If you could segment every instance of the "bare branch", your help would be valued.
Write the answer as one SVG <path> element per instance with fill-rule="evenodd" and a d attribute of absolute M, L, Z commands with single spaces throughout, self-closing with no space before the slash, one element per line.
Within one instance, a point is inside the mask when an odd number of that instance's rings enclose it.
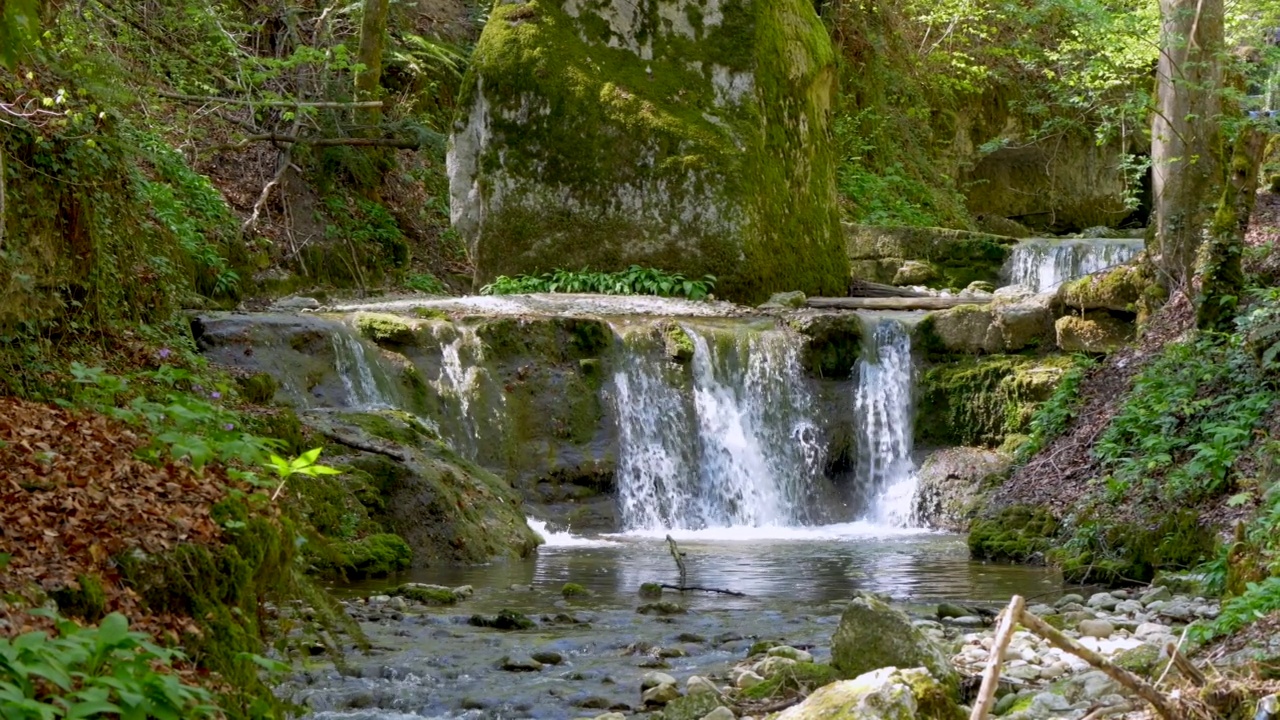
<path fill-rule="evenodd" d="M 379 101 L 345 102 L 308 102 L 293 100 L 259 100 L 243 98 L 233 98 L 190 95 L 168 91 L 158 90 L 157 94 L 163 97 L 198 104 L 214 103 L 269 107 L 304 108 L 365 108 L 382 107 L 383 103 Z"/>
<path fill-rule="evenodd" d="M 317 146 L 375 146 L 405 149 L 419 149 L 422 142 L 416 139 L 397 138 L 316 138 L 272 133 L 259 135 L 249 136 L 234 144 L 217 146 L 216 150 L 237 149 L 242 148 L 254 142 L 273 142 Z"/>

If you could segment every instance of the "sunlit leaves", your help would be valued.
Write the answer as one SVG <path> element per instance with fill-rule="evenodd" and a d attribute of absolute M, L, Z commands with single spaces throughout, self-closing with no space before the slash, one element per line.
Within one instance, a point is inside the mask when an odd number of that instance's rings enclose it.
<path fill-rule="evenodd" d="M 536 276 L 523 275 L 514 277 L 500 276 L 481 290 L 482 294 L 499 295 L 529 293 L 593 293 L 613 295 L 642 295 L 675 296 L 696 300 L 706 299 L 715 286 L 716 277 L 710 274 L 699 280 L 688 278 L 679 273 L 669 273 L 662 270 L 631 265 L 627 270 L 616 272 L 568 271 L 560 270 Z"/>

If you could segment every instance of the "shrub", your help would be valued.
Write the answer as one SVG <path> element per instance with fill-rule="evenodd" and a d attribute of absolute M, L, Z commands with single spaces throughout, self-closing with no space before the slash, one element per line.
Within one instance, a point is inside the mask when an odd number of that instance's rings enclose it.
<path fill-rule="evenodd" d="M 632 265 L 627 270 L 619 272 L 592 272 L 585 269 L 577 272 L 560 270 L 536 276 L 522 275 L 514 277 L 501 276 L 481 289 L 482 294 L 491 295 L 534 293 L 594 293 L 612 295 L 647 295 L 684 297 L 694 301 L 707 298 L 713 289 L 716 281 L 715 276 L 707 275 L 701 280 L 688 279 L 679 273 L 671 273 L 658 269 Z"/>

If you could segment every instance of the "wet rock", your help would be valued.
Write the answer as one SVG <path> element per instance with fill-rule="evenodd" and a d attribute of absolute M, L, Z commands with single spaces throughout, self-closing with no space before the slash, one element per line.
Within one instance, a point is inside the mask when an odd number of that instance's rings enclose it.
<path fill-rule="evenodd" d="M 1031 606 L 1027 608 L 1027 611 L 1034 615 L 1040 617 L 1054 614 L 1055 610 L 1052 606 L 1046 604 L 1040 603 Z"/>
<path fill-rule="evenodd" d="M 668 674 L 654 671 L 643 674 L 641 681 L 641 689 L 645 690 L 662 685 L 666 684 L 674 686 L 677 682 L 675 678 Z"/>
<path fill-rule="evenodd" d="M 536 623 L 523 614 L 503 608 L 496 616 L 473 615 L 468 619 L 468 624 L 478 627 L 485 627 L 508 631 L 530 629 L 536 626 Z"/>
<path fill-rule="evenodd" d="M 309 309 L 313 310 L 321 307 L 321 303 L 316 298 L 301 296 L 288 296 L 275 301 L 271 304 L 272 309 L 281 310 L 294 310 Z"/>
<path fill-rule="evenodd" d="M 585 597 L 591 594 L 589 590 L 580 584 L 574 583 L 566 583 L 562 586 L 561 593 L 564 598 L 578 597 Z"/>
<path fill-rule="evenodd" d="M 618 712 L 609 712 L 597 716 L 592 720 L 627 720 L 626 716 L 622 713 Z"/>
<path fill-rule="evenodd" d="M 991 475 L 1002 472 L 1009 466 L 1010 457 L 984 448 L 952 447 L 930 452 L 923 462 L 917 474 L 918 482 L 915 500 L 915 512 L 928 526 L 960 532 L 967 531 L 980 496 L 983 481 Z"/>
<path fill-rule="evenodd" d="M 1055 679 L 1064 675 L 1071 669 L 1067 663 L 1059 661 L 1046 666 L 1040 669 L 1040 677 L 1043 679 Z"/>
<path fill-rule="evenodd" d="M 1157 601 L 1166 601 L 1172 599 L 1173 595 L 1171 591 L 1165 587 L 1161 586 L 1152 588 L 1140 596 L 1139 601 L 1145 606 Z"/>
<path fill-rule="evenodd" d="M 892 285 L 903 286 L 924 286 L 937 278 L 937 271 L 930 263 L 914 260 L 907 260 L 897 270 L 892 281 Z"/>
<path fill-rule="evenodd" d="M 1113 624 L 1105 620 L 1093 619 L 1081 621 L 1078 627 L 1078 632 L 1084 637 L 1092 637 L 1100 639 L 1108 639 L 1114 632 Z"/>
<path fill-rule="evenodd" d="M 543 668 L 543 664 L 531 658 L 519 657 L 514 658 L 510 657 L 504 657 L 499 661 L 498 666 L 501 670 L 509 672 L 535 672 L 539 671 Z"/>
<path fill-rule="evenodd" d="M 1143 612 L 1144 608 L 1143 604 L 1136 600 L 1123 600 L 1116 605 L 1113 611 L 1119 614 L 1132 615 Z"/>
<path fill-rule="evenodd" d="M 559 652 L 548 650 L 533 652 L 531 656 L 534 660 L 545 665 L 560 665 L 564 660 L 563 655 Z"/>
<path fill-rule="evenodd" d="M 577 707 L 589 709 L 608 709 L 611 701 L 609 699 L 599 696 L 588 696 L 574 701 L 573 704 Z"/>
<path fill-rule="evenodd" d="M 1071 703 L 1059 695 L 1049 692 L 1043 692 L 1033 696 L 1029 705 L 1025 709 L 1016 711 L 1004 717 L 1016 720 L 1041 720 L 1058 717 L 1072 709 Z"/>
<path fill-rule="evenodd" d="M 702 718 L 702 720 L 735 720 L 736 717 L 733 712 L 729 708 L 722 706 L 718 706 L 713 710 Z"/>
<path fill-rule="evenodd" d="M 960 711 L 941 684 L 931 677 L 924 668 L 902 669 L 886 667 L 860 675 L 853 680 L 839 681 L 817 689 L 803 702 L 784 711 L 775 720 L 819 720 L 829 718 L 855 718 L 859 720 L 897 720 L 901 718 L 958 716 Z"/>
<path fill-rule="evenodd" d="M 796 309 L 804 307 L 807 299 L 805 293 L 797 291 L 775 293 L 764 303 L 758 306 L 759 309 Z"/>
<path fill-rule="evenodd" d="M 719 694 L 719 692 L 715 685 L 708 680 L 700 676 L 695 675 L 689 677 L 686 683 L 686 692 L 691 695 L 706 693 Z"/>
<path fill-rule="evenodd" d="M 957 681 L 955 671 L 939 647 L 912 624 L 908 616 L 874 597 L 864 593 L 857 596 L 846 606 L 832 641 L 832 664 L 846 676 L 857 675 L 884 667 L 910 668 L 923 666 L 936 678 L 949 685 Z"/>
<path fill-rule="evenodd" d="M 749 689 L 764 682 L 764 678 L 758 674 L 752 671 L 747 671 L 740 674 L 735 681 L 735 685 L 738 689 L 743 690 Z"/>
<path fill-rule="evenodd" d="M 1090 608 L 1106 610 L 1113 610 L 1119 604 L 1120 600 L 1109 593 L 1096 593 L 1089 598 L 1086 606 Z"/>
<path fill-rule="evenodd" d="M 970 615 L 966 615 L 949 619 L 950 624 L 961 627 L 981 627 L 986 624 L 982 617 Z"/>
<path fill-rule="evenodd" d="M 526 584 L 511 584 L 508 589 L 514 592 L 532 592 L 532 585 Z"/>
<path fill-rule="evenodd" d="M 670 663 L 663 659 L 655 657 L 651 657 L 639 663 L 639 668 L 665 670 L 671 667 Z"/>
<path fill-rule="evenodd" d="M 1067 680 L 1063 689 L 1063 694 L 1067 701 L 1071 702 L 1096 700 L 1104 696 L 1120 692 L 1122 687 L 1103 672 L 1094 670 L 1082 673 Z"/>
<path fill-rule="evenodd" d="M 390 592 L 403 602 L 405 598 L 429 606 L 440 606 L 456 604 L 461 597 L 452 589 L 444 586 L 420 583 L 406 583 Z"/>
<path fill-rule="evenodd" d="M 1007 667 L 1003 670 L 1003 676 L 1022 681 L 1030 681 L 1040 679 L 1041 668 L 1037 666 L 1025 664 Z"/>
<path fill-rule="evenodd" d="M 678 688 L 673 684 L 662 684 L 644 691 L 642 695 L 642 701 L 644 705 L 665 705 L 681 697 Z"/>
<path fill-rule="evenodd" d="M 687 612 L 686 608 L 676 603 L 668 601 L 662 601 L 658 602 L 645 604 L 638 607 L 636 612 L 640 614 L 651 615 L 664 615 L 683 614 Z"/>
<path fill-rule="evenodd" d="M 716 635 L 713 639 L 713 642 L 718 645 L 745 640 L 741 634 L 734 632 L 727 632 Z"/>
<path fill-rule="evenodd" d="M 474 594 L 474 588 L 470 585 L 464 585 L 453 588 L 452 591 L 455 596 L 460 599 L 464 599 L 472 597 Z"/>
<path fill-rule="evenodd" d="M 771 640 L 760 640 L 753 643 L 748 650 L 748 657 L 766 653 L 770 649 L 780 645 L 781 643 Z"/>
<path fill-rule="evenodd" d="M 785 645 L 779 645 L 769 649 L 766 654 L 771 657 L 780 657 L 790 659 L 797 662 L 813 662 L 813 656 L 809 652 Z"/>
<path fill-rule="evenodd" d="M 784 657 L 770 656 L 753 666 L 752 670 L 761 676 L 767 679 L 773 677 L 781 672 L 793 669 L 797 665 L 797 661 Z"/>
<path fill-rule="evenodd" d="M 1183 599 L 1176 598 L 1165 603 L 1156 611 L 1161 617 L 1181 622 L 1188 622 L 1194 619 L 1194 608 L 1190 603 Z M 1147 609 L 1153 609 L 1150 605 Z"/>
<path fill-rule="evenodd" d="M 1054 607 L 1060 610 L 1064 609 L 1065 606 L 1073 604 L 1082 604 L 1085 602 L 1085 598 L 1081 595 L 1077 594 L 1067 594 L 1058 599 L 1054 604 Z"/>
<path fill-rule="evenodd" d="M 936 613 L 937 617 L 941 619 L 951 619 L 969 616 L 973 614 L 969 609 L 961 606 L 949 603 L 942 603 L 937 606 Z"/>
<path fill-rule="evenodd" d="M 997 353 L 1003 351 L 1003 339 L 994 324 L 994 315 L 988 307 L 977 305 L 961 305 L 947 310 L 930 313 L 928 317 L 932 322 L 932 330 L 943 349 L 950 352 L 968 354 Z"/>
<path fill-rule="evenodd" d="M 676 638 L 676 642 L 689 643 L 702 643 L 707 640 L 704 636 L 693 633 L 680 633 Z"/>
<path fill-rule="evenodd" d="M 639 590 L 639 596 L 647 598 L 654 598 L 661 597 L 663 593 L 663 589 L 661 585 L 657 583 L 648 582 L 641 584 Z"/>
<path fill-rule="evenodd" d="M 1003 341 L 1004 351 L 1015 352 L 1031 346 L 1044 347 L 1049 345 L 1054 341 L 1055 293 L 1047 293 L 1012 302 L 996 302 L 992 304 L 995 326 Z"/>
<path fill-rule="evenodd" d="M 657 656 L 660 658 L 671 658 L 686 657 L 690 654 L 681 648 L 673 647 L 665 647 L 657 649 Z"/>

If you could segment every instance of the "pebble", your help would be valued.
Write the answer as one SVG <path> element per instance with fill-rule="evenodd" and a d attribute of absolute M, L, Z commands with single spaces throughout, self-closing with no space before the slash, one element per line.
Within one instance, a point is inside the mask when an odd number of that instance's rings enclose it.
<path fill-rule="evenodd" d="M 798 662 L 790 658 L 775 656 L 769 656 L 751 668 L 754 672 L 765 678 L 771 677 L 786 669 L 792 669 Z"/>
<path fill-rule="evenodd" d="M 1123 600 L 1114 607 L 1114 612 L 1118 613 L 1122 613 L 1126 615 L 1134 615 L 1143 612 L 1144 606 L 1141 602 L 1134 600 Z"/>
<path fill-rule="evenodd" d="M 1089 598 L 1086 604 L 1087 607 L 1092 608 L 1106 610 L 1110 611 L 1115 609 L 1120 601 L 1110 593 L 1096 593 Z"/>
<path fill-rule="evenodd" d="M 641 690 L 647 690 L 662 685 L 671 685 L 674 687 L 677 682 L 675 678 L 668 674 L 656 671 L 652 671 L 644 674 L 641 680 Z"/>
<path fill-rule="evenodd" d="M 1064 606 L 1072 604 L 1082 604 L 1085 602 L 1085 598 L 1081 595 L 1077 594 L 1067 594 L 1058 599 L 1053 606 L 1060 610 L 1064 608 Z"/>
<path fill-rule="evenodd" d="M 500 669 L 510 672 L 536 672 L 541 670 L 543 666 L 541 663 L 531 658 L 511 658 L 507 657 L 502 659 L 499 664 Z"/>
<path fill-rule="evenodd" d="M 1160 586 L 1152 589 L 1144 593 L 1140 596 L 1139 600 L 1145 607 L 1156 601 L 1167 601 L 1173 597 L 1171 592 L 1167 587 Z"/>
<path fill-rule="evenodd" d="M 713 710 L 702 718 L 702 720 L 735 720 L 736 716 L 734 714 L 729 708 L 722 706 L 718 706 Z"/>
<path fill-rule="evenodd" d="M 396 597 L 390 598 L 390 600 L 387 604 L 391 609 L 402 612 L 408 610 L 408 602 L 402 597 Z"/>
<path fill-rule="evenodd" d="M 531 658 L 537 662 L 547 665 L 559 665 L 564 659 L 561 653 L 555 651 L 545 650 L 532 653 Z"/>
<path fill-rule="evenodd" d="M 1070 667 L 1067 663 L 1059 661 L 1041 668 L 1039 676 L 1043 679 L 1055 679 L 1065 674 L 1069 671 Z"/>
<path fill-rule="evenodd" d="M 1148 622 L 1140 624 L 1133 632 L 1134 636 L 1144 640 L 1152 636 L 1172 634 L 1172 628 L 1161 624 Z"/>
<path fill-rule="evenodd" d="M 809 652 L 788 646 L 783 645 L 771 648 L 766 652 L 767 656 L 788 658 L 797 662 L 804 662 L 808 663 L 813 661 L 813 656 Z"/>
<path fill-rule="evenodd" d="M 1078 626 L 1078 630 L 1081 635 L 1085 637 L 1092 637 L 1100 639 L 1105 639 L 1110 638 L 1115 631 L 1114 626 L 1106 620 L 1092 619 L 1080 622 Z"/>
<path fill-rule="evenodd" d="M 957 626 L 966 627 L 980 627 L 984 625 L 983 621 L 980 617 L 974 616 L 963 616 L 949 619 L 949 623 Z"/>

